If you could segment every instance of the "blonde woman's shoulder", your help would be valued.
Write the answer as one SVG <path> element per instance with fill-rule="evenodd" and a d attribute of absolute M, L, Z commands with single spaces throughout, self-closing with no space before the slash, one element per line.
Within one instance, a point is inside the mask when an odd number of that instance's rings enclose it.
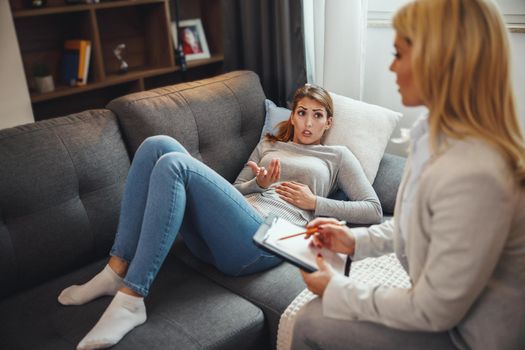
<path fill-rule="evenodd" d="M 472 166 L 486 167 L 492 169 L 502 170 L 506 169 L 510 170 L 509 166 L 502 152 L 501 152 L 494 146 L 483 140 L 475 138 L 466 138 L 461 140 L 456 140 L 455 144 L 451 145 L 451 151 L 453 155 L 457 157 L 461 156 L 464 160 Z"/>
<path fill-rule="evenodd" d="M 482 176 L 487 179 L 490 178 L 506 184 L 506 186 L 513 182 L 513 176 L 512 169 L 502 153 L 493 146 L 482 140 L 473 138 L 467 138 L 460 140 L 450 140 L 442 152 L 436 156 L 431 165 L 436 175 L 442 179 L 456 179 Z"/>

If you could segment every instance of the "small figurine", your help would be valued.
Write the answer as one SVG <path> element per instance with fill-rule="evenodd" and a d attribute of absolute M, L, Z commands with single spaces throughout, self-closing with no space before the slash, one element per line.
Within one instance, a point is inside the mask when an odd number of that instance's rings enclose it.
<path fill-rule="evenodd" d="M 124 74 L 128 72 L 128 65 L 127 63 L 122 57 L 123 52 L 126 47 L 126 46 L 123 42 L 122 44 L 118 44 L 113 51 L 114 54 L 119 61 L 120 63 L 118 73 L 120 74 Z"/>
<path fill-rule="evenodd" d="M 40 8 L 46 6 L 47 0 L 31 0 L 29 3 L 31 8 Z"/>

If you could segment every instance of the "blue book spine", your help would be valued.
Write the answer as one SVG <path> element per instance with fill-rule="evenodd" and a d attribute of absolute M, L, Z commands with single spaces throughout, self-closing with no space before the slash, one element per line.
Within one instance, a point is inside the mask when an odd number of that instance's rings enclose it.
<path fill-rule="evenodd" d="M 75 86 L 77 82 L 78 75 L 79 53 L 71 51 L 66 51 L 63 56 L 62 69 L 62 82 L 67 85 L 71 86 Z"/>

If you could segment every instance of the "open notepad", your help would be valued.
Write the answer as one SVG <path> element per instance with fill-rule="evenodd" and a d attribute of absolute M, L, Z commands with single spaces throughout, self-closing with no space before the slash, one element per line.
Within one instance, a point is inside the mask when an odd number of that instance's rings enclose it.
<path fill-rule="evenodd" d="M 309 272 L 317 271 L 316 257 L 318 253 L 321 253 L 326 263 L 330 264 L 337 272 L 344 272 L 346 260 L 346 255 L 335 253 L 324 248 L 316 248 L 311 243 L 311 238 L 306 240 L 304 235 L 302 235 L 281 240 L 278 239 L 292 234 L 306 231 L 306 227 L 293 224 L 286 220 L 270 214 L 253 237 L 255 243 L 260 247 Z"/>

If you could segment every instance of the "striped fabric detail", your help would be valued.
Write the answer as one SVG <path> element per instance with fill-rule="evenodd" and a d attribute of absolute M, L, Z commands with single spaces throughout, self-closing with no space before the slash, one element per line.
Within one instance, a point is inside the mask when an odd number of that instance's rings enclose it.
<path fill-rule="evenodd" d="M 285 202 L 276 196 L 276 194 L 265 192 L 267 193 L 252 193 L 245 196 L 246 200 L 264 217 L 266 217 L 271 213 L 300 226 L 306 226 L 306 224 L 314 218 L 313 212 L 303 210 Z"/>

